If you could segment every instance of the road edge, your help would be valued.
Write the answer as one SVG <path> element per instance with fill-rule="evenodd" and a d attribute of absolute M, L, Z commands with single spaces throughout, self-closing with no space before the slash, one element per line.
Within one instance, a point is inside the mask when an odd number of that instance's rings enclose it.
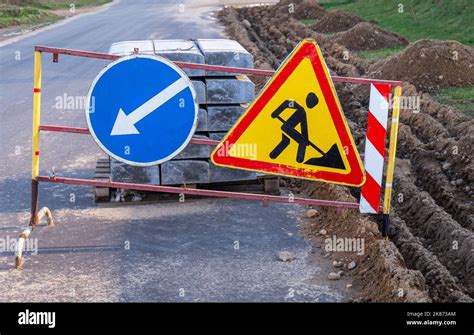
<path fill-rule="evenodd" d="M 112 6 L 120 2 L 122 0 L 112 0 L 111 2 L 98 6 L 97 5 L 97 10 L 91 12 L 85 13 L 80 14 L 62 19 L 58 21 L 27 33 L 14 37 L 8 39 L 4 41 L 0 42 L 0 48 L 38 34 L 46 31 L 52 29 L 56 28 L 69 23 L 80 18 L 85 16 L 97 14 L 102 12 L 108 9 Z"/>

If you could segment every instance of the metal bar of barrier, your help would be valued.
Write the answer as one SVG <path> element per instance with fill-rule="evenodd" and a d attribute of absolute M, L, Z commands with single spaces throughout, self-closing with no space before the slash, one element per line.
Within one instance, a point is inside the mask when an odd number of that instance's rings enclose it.
<path fill-rule="evenodd" d="M 86 128 L 72 127 L 68 126 L 48 125 L 40 125 L 39 128 L 41 131 L 60 132 L 70 133 L 85 134 L 90 134 L 90 131 Z M 206 139 L 196 138 L 192 138 L 190 142 L 190 143 L 195 144 L 214 146 L 217 146 L 220 142 L 221 141 Z"/>
<path fill-rule="evenodd" d="M 223 191 L 166 186 L 118 182 L 94 180 L 63 177 L 57 177 L 39 176 L 38 180 L 42 182 L 59 183 L 88 186 L 136 190 L 167 193 L 195 195 L 223 198 L 228 198 L 254 200 L 258 200 L 266 202 L 291 203 L 295 203 L 304 205 L 325 206 L 343 208 L 350 208 L 357 209 L 360 203 L 354 202 L 347 202 L 316 199 L 290 197 L 238 192 Z"/>
<path fill-rule="evenodd" d="M 69 133 L 90 134 L 90 132 L 88 128 L 83 128 L 66 126 L 50 125 L 40 125 L 39 129 L 42 131 L 61 132 Z"/>
<path fill-rule="evenodd" d="M 233 73 L 254 75 L 261 76 L 273 76 L 276 71 L 270 70 L 252 69 L 246 68 L 230 67 L 215 65 L 184 62 L 173 62 L 178 66 L 183 68 L 200 69 L 210 71 L 228 72 Z M 50 53 L 57 55 L 60 54 L 83 57 L 110 60 L 116 60 L 122 56 L 117 55 L 77 50 L 72 49 L 56 48 L 44 46 L 36 46 L 35 51 Z M 333 82 L 338 83 L 363 84 L 367 85 L 374 84 L 386 84 L 394 86 L 400 86 L 402 82 L 400 81 L 365 78 L 344 77 L 336 76 L 331 76 Z"/>
<path fill-rule="evenodd" d="M 47 125 L 40 125 L 40 130 L 44 131 L 59 132 L 71 133 L 86 134 L 90 134 L 89 130 L 86 128 L 71 127 L 67 126 Z M 192 138 L 190 143 L 195 144 L 214 146 L 217 146 L 221 141 L 196 138 Z M 387 150 L 383 160 L 387 161 L 388 159 L 387 154 Z M 363 159 L 364 157 L 364 153 L 358 155 Z"/>
<path fill-rule="evenodd" d="M 45 125 L 40 125 L 40 130 L 44 131 L 59 132 L 71 133 L 86 134 L 90 134 L 89 130 L 86 128 L 71 127 L 67 126 Z M 196 138 L 192 138 L 190 143 L 195 144 L 214 146 L 217 146 L 221 141 L 206 139 Z M 387 155 L 388 151 L 387 150 L 383 160 L 387 161 L 388 159 Z M 358 155 L 363 159 L 364 157 L 364 153 Z"/>

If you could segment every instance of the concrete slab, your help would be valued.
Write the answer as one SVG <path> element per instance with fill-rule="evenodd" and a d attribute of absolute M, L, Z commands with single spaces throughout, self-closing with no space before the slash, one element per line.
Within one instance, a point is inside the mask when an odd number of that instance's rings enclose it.
<path fill-rule="evenodd" d="M 211 147 L 208 145 L 193 144 L 191 143 L 176 156 L 172 159 L 174 160 L 179 159 L 200 159 L 198 158 L 206 159 L 210 157 Z M 192 137 L 196 138 L 205 139 L 209 139 L 209 136 L 199 135 L 196 134 Z"/>
<path fill-rule="evenodd" d="M 196 45 L 195 41 L 180 39 L 175 40 L 153 40 L 155 54 L 159 55 L 172 61 L 176 61 L 189 62 L 203 64 L 206 62 L 204 56 Z M 188 76 L 193 77 L 205 76 L 205 70 L 182 68 Z"/>
<path fill-rule="evenodd" d="M 206 84 L 203 81 L 199 80 L 192 80 L 192 83 L 196 92 L 196 97 L 198 105 L 199 104 L 206 104 L 207 100 Z"/>
<path fill-rule="evenodd" d="M 236 77 L 220 78 L 206 78 L 207 104 L 236 104 L 249 103 L 253 101 L 255 96 L 255 85 L 249 80 L 247 76 L 234 76 Z"/>
<path fill-rule="evenodd" d="M 225 136 L 228 133 L 224 131 L 225 132 L 210 132 L 209 135 L 210 139 L 213 140 L 221 141 Z"/>
<path fill-rule="evenodd" d="M 215 166 L 211 161 L 209 164 L 210 178 L 210 182 L 225 182 L 234 181 L 251 180 L 255 180 L 257 175 L 255 171 L 251 171 Z"/>
<path fill-rule="evenodd" d="M 233 67 L 250 68 L 254 68 L 253 60 L 253 56 L 246 50 L 235 40 L 221 39 L 197 39 L 197 44 L 204 56 L 206 64 L 228 66 Z M 211 71 L 206 71 L 206 76 L 212 76 L 235 75 L 235 74 Z"/>
<path fill-rule="evenodd" d="M 149 40 L 139 40 L 137 41 L 126 41 L 114 43 L 110 46 L 108 53 L 112 54 L 117 55 L 123 56 L 132 54 L 134 52 L 134 48 L 139 48 L 139 53 L 144 54 L 154 55 L 154 49 L 153 42 Z"/>
<path fill-rule="evenodd" d="M 162 184 L 165 185 L 181 184 L 188 183 L 186 184 L 201 183 L 209 183 L 209 165 L 208 161 L 204 160 L 173 160 L 161 164 L 161 168 Z"/>
<path fill-rule="evenodd" d="M 109 53 L 120 55 L 128 55 L 133 53 L 135 48 L 139 48 L 139 53 L 143 54 L 158 55 L 173 61 L 177 61 L 226 66 L 248 68 L 253 68 L 253 56 L 246 50 L 235 40 L 219 39 L 199 39 L 195 41 L 183 39 L 170 39 L 166 40 L 147 40 L 125 41 L 113 43 L 109 49 Z M 235 73 L 231 73 L 215 71 L 208 71 L 196 69 L 189 69 L 183 68 L 187 75 L 191 77 L 218 76 L 235 76 Z"/>
<path fill-rule="evenodd" d="M 204 132 L 208 131 L 208 113 L 206 109 L 202 108 L 200 108 L 198 114 L 198 120 L 196 130 L 196 132 Z"/>
<path fill-rule="evenodd" d="M 221 106 L 218 105 L 214 106 L 208 106 L 208 127 L 209 131 L 229 131 L 239 118 L 245 111 L 249 104 L 242 104 L 244 105 L 232 106 L 223 105 Z"/>
<path fill-rule="evenodd" d="M 111 159 L 111 175 L 113 181 L 122 182 L 136 183 L 149 184 L 160 185 L 160 175 L 159 166 L 154 166 L 144 167 L 128 165 L 112 158 Z"/>

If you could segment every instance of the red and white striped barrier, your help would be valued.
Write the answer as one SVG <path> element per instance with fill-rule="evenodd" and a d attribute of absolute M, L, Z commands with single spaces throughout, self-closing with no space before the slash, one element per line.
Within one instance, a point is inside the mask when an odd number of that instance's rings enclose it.
<path fill-rule="evenodd" d="M 381 194 L 381 186 L 383 174 L 385 147 L 387 128 L 387 124 L 389 104 L 389 97 L 391 88 L 390 85 L 376 84 L 370 84 L 370 97 L 366 137 L 364 163 L 366 175 L 366 181 L 361 190 L 360 209 L 360 213 L 378 213 L 379 209 Z"/>

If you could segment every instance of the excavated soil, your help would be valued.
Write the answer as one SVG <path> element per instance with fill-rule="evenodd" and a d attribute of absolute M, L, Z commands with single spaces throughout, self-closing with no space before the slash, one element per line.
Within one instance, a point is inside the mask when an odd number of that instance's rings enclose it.
<path fill-rule="evenodd" d="M 332 41 L 336 43 L 341 44 L 352 50 L 370 50 L 404 45 L 408 45 L 408 40 L 397 34 L 384 30 L 372 23 L 366 22 L 361 22 L 354 26 L 348 30 L 337 33 L 332 36 Z"/>
<path fill-rule="evenodd" d="M 314 30 L 318 32 L 327 33 L 339 32 L 347 30 L 364 21 L 361 17 L 352 14 L 339 9 L 336 9 L 329 12 L 322 17 L 321 20 L 311 27 Z"/>
<path fill-rule="evenodd" d="M 393 243 L 382 238 L 376 223 L 368 217 L 360 215 L 357 210 L 347 209 L 325 208 L 327 209 L 319 209 L 319 214 L 316 218 L 310 219 L 302 226 L 302 233 L 312 241 L 324 245 L 326 239 L 335 236 L 339 238 L 356 238 L 364 240 L 364 254 L 360 255 L 355 252 L 334 252 L 331 258 L 343 264 L 342 269 L 346 269 L 350 261 L 355 261 L 357 265 L 354 270 L 345 272 L 346 275 L 354 276 L 354 285 L 363 293 L 359 301 L 423 302 L 431 301 L 423 276 L 419 271 L 411 270 L 406 267 L 402 256 Z M 305 196 L 322 199 L 331 199 L 341 201 L 355 202 L 356 200 L 345 187 L 315 182 L 303 181 L 296 181 L 294 186 L 301 190 Z M 324 236 L 319 233 L 325 231 Z"/>
<path fill-rule="evenodd" d="M 369 72 L 370 76 L 379 78 L 396 79 L 410 82 L 415 85 L 417 89 L 428 92 L 447 87 L 459 87 L 463 86 L 474 85 L 474 48 L 466 46 L 454 41 L 421 40 L 412 44 L 402 52 L 391 57 L 385 60 L 381 60 L 373 65 Z"/>
<path fill-rule="evenodd" d="M 318 4 L 316 0 L 284 0 L 269 8 L 271 9 L 270 13 L 274 16 L 279 15 L 290 15 L 297 19 L 320 19 L 326 14 L 326 10 Z"/>
<path fill-rule="evenodd" d="M 334 253 L 329 256 L 346 264 L 353 259 L 359 265 L 349 273 L 365 295 L 362 300 L 377 301 L 399 301 L 472 302 L 474 295 L 474 262 L 472 255 L 474 248 L 474 160 L 474 121 L 463 113 L 434 101 L 428 93 L 436 87 L 471 85 L 474 79 L 472 49 L 452 41 L 445 42 L 424 40 L 413 44 L 391 58 L 371 64 L 353 54 L 343 40 L 335 41 L 337 34 L 329 36 L 318 32 L 333 31 L 342 23 L 340 19 L 328 19 L 329 15 L 339 17 L 347 15 L 341 11 L 328 12 L 319 22 L 332 29 L 308 28 L 283 11 L 276 16 L 272 14 L 272 7 L 262 6 L 240 9 L 226 8 L 220 12 L 220 19 L 226 25 L 228 34 L 239 42 L 254 55 L 256 67 L 267 69 L 276 68 L 302 38 L 314 38 L 320 46 L 331 73 L 343 76 L 379 77 L 385 79 L 400 79 L 404 81 L 396 167 L 392 204 L 390 240 L 383 240 L 376 227 L 380 217 L 362 215 L 356 210 L 337 210 L 329 208 L 318 208 L 319 217 L 309 219 L 302 226 L 302 234 L 321 244 L 325 238 L 317 233 L 324 228 L 327 235 L 362 237 L 366 240 L 366 252 L 362 256 L 349 253 Z M 337 92 L 359 151 L 363 151 L 369 94 L 368 86 L 336 85 Z M 295 188 L 311 197 L 335 200 L 356 201 L 359 195 L 357 189 L 322 183 L 293 181 Z M 260 89 L 268 78 L 261 78 L 256 83 Z M 453 51 L 457 51 L 457 62 L 452 61 Z M 341 30 L 347 30 L 358 24 L 361 20 L 353 24 Z M 251 27 L 240 22 L 245 19 L 251 23 Z"/>

